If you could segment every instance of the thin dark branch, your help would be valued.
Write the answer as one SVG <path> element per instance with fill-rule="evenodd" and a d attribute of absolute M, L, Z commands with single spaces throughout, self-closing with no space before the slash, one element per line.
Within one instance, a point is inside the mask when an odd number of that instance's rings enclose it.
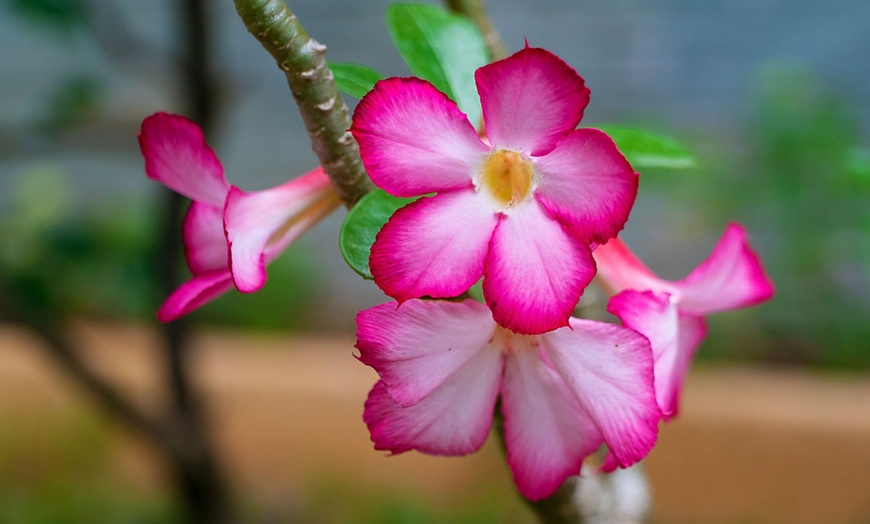
<path fill-rule="evenodd" d="M 167 380 L 170 391 L 172 428 L 182 443 L 181 453 L 175 456 L 173 462 L 186 512 L 186 522 L 201 524 L 227 523 L 235 520 L 227 492 L 227 483 L 218 463 L 203 412 L 190 375 L 190 325 L 188 318 L 162 325 L 165 342 Z M 210 48 L 210 25 L 208 19 L 208 0 L 180 0 L 179 30 L 183 60 L 179 69 L 185 113 L 200 125 L 207 137 L 213 130 L 217 103 L 216 84 Z M 164 215 L 161 230 L 161 247 L 158 257 L 159 276 L 164 295 L 168 295 L 181 283 L 180 264 L 183 253 L 180 226 L 187 200 L 167 189 L 164 194 Z"/>
<path fill-rule="evenodd" d="M 169 449 L 174 449 L 176 445 L 167 428 L 158 417 L 148 413 L 134 402 L 130 397 L 96 372 L 82 357 L 82 352 L 67 336 L 65 326 L 59 324 L 53 315 L 27 309 L 15 303 L 10 293 L 0 290 L 0 320 L 6 321 L 24 326 L 40 338 L 43 347 L 58 363 L 67 372 L 112 415 L 118 418 L 157 445 Z"/>

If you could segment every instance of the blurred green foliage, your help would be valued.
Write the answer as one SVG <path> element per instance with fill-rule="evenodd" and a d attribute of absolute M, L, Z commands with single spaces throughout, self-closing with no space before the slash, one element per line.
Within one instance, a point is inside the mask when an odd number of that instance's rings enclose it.
<path fill-rule="evenodd" d="M 107 424 L 90 413 L 58 418 L 18 417 L 14 425 L 3 425 L 0 429 L 0 522 L 11 524 L 134 524 L 162 523 L 177 521 L 176 511 L 168 502 L 168 497 L 154 494 L 147 496 L 137 489 L 132 490 L 121 481 L 110 463 L 111 441 Z"/>
<path fill-rule="evenodd" d="M 482 524 L 530 524 L 536 521 L 532 513 L 514 493 L 503 489 L 491 489 L 470 497 L 464 501 L 454 501 L 450 504 L 439 504 L 426 500 L 417 493 L 399 490 L 381 491 L 359 486 L 351 486 L 339 479 L 321 481 L 306 491 L 300 510 L 300 522 L 375 524 L 436 524 L 445 523 Z"/>
<path fill-rule="evenodd" d="M 44 105 L 45 109 L 37 124 L 39 130 L 47 134 L 57 134 L 72 128 L 77 124 L 84 122 L 97 114 L 99 96 L 102 92 L 102 85 L 94 77 L 86 75 L 78 75 L 60 81 L 58 86 L 51 92 Z"/>
<path fill-rule="evenodd" d="M 162 297 L 158 295 L 157 266 L 157 219 L 156 199 L 121 202 L 76 209 L 69 204 L 70 189 L 64 173 L 57 166 L 43 165 L 31 168 L 21 173 L 8 197 L 8 212 L 0 216 L 0 235 L 5 247 L 0 253 L 0 277 L 4 288 L 29 309 L 53 314 L 120 319 L 151 319 Z M 317 262 L 304 245 L 296 245 L 270 266 L 268 286 L 254 295 L 223 297 L 194 314 L 200 321 L 224 325 L 282 329 L 303 327 L 313 313 L 308 306 L 316 291 Z"/>
<path fill-rule="evenodd" d="M 150 524 L 180 522 L 179 510 L 168 493 L 142 487 L 145 482 L 118 462 L 117 437 L 108 421 L 89 412 L 74 410 L 62 415 L 28 417 L 17 419 L 15 425 L 0 425 L 0 522 L 7 524 Z M 460 522 L 466 524 L 529 524 L 535 521 L 533 515 L 511 491 L 494 487 L 452 504 L 440 504 L 411 490 L 388 490 L 382 487 L 352 485 L 337 477 L 304 480 L 304 486 L 289 506 L 249 502 L 245 504 L 243 520 L 254 523 L 283 522 L 376 524 L 433 524 L 445 522 Z"/>
<path fill-rule="evenodd" d="M 722 140 L 717 149 L 708 152 L 703 172 L 677 178 L 647 177 L 654 187 L 686 213 L 686 220 L 700 222 L 709 230 L 721 230 L 729 220 L 738 220 L 748 225 L 752 240 L 778 290 L 772 301 L 758 308 L 711 317 L 711 334 L 700 355 L 746 360 L 867 369 L 870 365 L 870 153 L 856 117 L 849 110 L 849 104 L 808 71 L 779 66 L 765 71 L 760 77 L 755 104 L 737 138 Z"/>
<path fill-rule="evenodd" d="M 89 21 L 89 14 L 86 3 L 82 0 L 5 0 L 5 3 L 10 11 L 22 19 L 45 27 L 54 32 L 69 35 L 78 27 L 88 26 Z"/>

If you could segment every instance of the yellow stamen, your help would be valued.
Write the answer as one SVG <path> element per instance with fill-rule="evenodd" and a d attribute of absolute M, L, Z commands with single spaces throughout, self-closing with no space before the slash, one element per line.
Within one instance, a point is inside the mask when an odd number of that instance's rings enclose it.
<path fill-rule="evenodd" d="M 523 201 L 529 193 L 531 188 L 533 175 L 533 168 L 529 160 L 524 159 L 522 155 L 514 151 L 500 150 L 492 154 L 485 162 L 483 167 L 482 184 L 498 202 L 505 206 L 512 206 Z"/>

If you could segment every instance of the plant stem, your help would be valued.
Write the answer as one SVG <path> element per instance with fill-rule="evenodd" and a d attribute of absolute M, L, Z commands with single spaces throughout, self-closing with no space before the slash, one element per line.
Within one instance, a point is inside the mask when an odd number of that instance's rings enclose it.
<path fill-rule="evenodd" d="M 348 130 L 351 124 L 349 112 L 336 87 L 325 57 L 326 47 L 311 38 L 283 0 L 234 0 L 237 11 L 247 28 L 273 57 L 285 75 L 311 140 L 314 151 L 345 205 L 349 208 L 373 188 L 360 159 L 358 145 Z"/>
<path fill-rule="evenodd" d="M 484 36 L 487 47 L 493 60 L 498 60 L 507 56 L 507 51 L 503 45 L 499 34 L 492 23 L 487 13 L 483 0 L 444 0 L 450 10 L 468 17 L 476 24 Z"/>

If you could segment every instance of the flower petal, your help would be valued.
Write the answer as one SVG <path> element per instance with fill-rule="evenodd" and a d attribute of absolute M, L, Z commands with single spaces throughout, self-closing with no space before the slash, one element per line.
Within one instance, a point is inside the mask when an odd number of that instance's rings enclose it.
<path fill-rule="evenodd" d="M 527 47 L 513 55 L 478 69 L 474 75 L 480 95 L 487 137 L 495 148 L 504 148 L 522 152 L 528 155 L 539 155 L 550 151 L 561 137 L 575 128 L 580 121 L 589 99 L 589 90 L 575 70 L 555 55 L 543 49 Z"/>
<path fill-rule="evenodd" d="M 533 200 L 512 209 L 509 215 L 502 217 L 495 230 L 484 269 L 483 294 L 497 324 L 520 334 L 539 334 L 568 324 L 568 319 L 582 292 L 595 275 L 595 266 L 588 247 L 572 237 L 554 220 L 543 211 L 537 202 Z"/>
<path fill-rule="evenodd" d="M 404 407 L 415 404 L 445 382 L 486 346 L 492 337 L 496 327 L 489 311 L 484 305 L 472 300 L 460 302 L 409 300 L 398 309 L 394 303 L 383 304 L 357 313 L 357 348 L 360 352 L 359 360 L 375 369 L 397 404 Z"/>
<path fill-rule="evenodd" d="M 165 301 L 158 310 L 157 317 L 162 322 L 169 322 L 188 314 L 225 293 L 233 288 L 232 276 L 227 268 L 215 270 L 197 275 L 177 288 Z"/>
<path fill-rule="evenodd" d="M 375 283 L 388 295 L 403 303 L 407 299 L 425 296 L 438 297 L 453 297 L 464 292 L 480 279 L 490 239 L 497 222 L 496 214 L 480 204 L 476 193 L 470 190 L 444 193 L 428 198 L 422 198 L 396 211 L 377 236 L 371 250 L 370 265 Z"/>
<path fill-rule="evenodd" d="M 655 395 L 652 353 L 647 339 L 634 331 L 617 325 L 571 318 L 570 328 L 560 329 L 541 336 L 542 346 L 556 369 L 601 433 L 608 448 L 620 466 L 627 467 L 645 457 L 655 444 L 661 414 Z"/>
<path fill-rule="evenodd" d="M 236 287 L 243 293 L 255 292 L 266 283 L 266 264 L 275 258 L 291 243 L 338 206 L 340 202 L 322 168 L 318 168 L 298 178 L 276 187 L 261 191 L 246 193 L 234 186 L 230 188 L 224 212 L 224 226 L 229 244 L 230 267 Z"/>
<path fill-rule="evenodd" d="M 701 343 L 706 336 L 707 328 L 705 318 L 681 312 L 678 319 L 679 324 L 678 331 L 678 355 L 673 374 L 674 380 L 671 386 L 673 390 L 674 401 L 670 408 L 670 418 L 675 417 L 679 412 L 679 403 L 682 386 L 692 361 Z"/>
<path fill-rule="evenodd" d="M 145 170 L 148 177 L 191 199 L 219 208 L 223 207 L 228 187 L 220 161 L 208 145 L 199 126 L 185 117 L 164 113 L 157 113 L 144 120 L 138 138 L 140 146 L 145 162 Z"/>
<path fill-rule="evenodd" d="M 597 247 L 593 252 L 598 271 L 597 275 L 610 295 L 614 295 L 624 290 L 633 290 L 640 291 L 651 290 L 656 292 L 665 291 L 671 291 L 670 285 L 656 276 L 628 247 L 620 238 L 613 238 L 606 243 Z"/>
<path fill-rule="evenodd" d="M 634 330 L 645 336 L 649 341 L 653 352 L 656 396 L 658 404 L 664 416 L 668 419 L 676 413 L 679 393 L 686 371 L 693 355 L 693 348 L 681 347 L 680 316 L 676 305 L 667 293 L 656 294 L 650 291 L 638 292 L 629 290 L 612 297 L 608 304 L 608 311 L 620 318 L 624 326 Z"/>
<path fill-rule="evenodd" d="M 756 304 L 770 298 L 774 292 L 773 284 L 765 273 L 758 256 L 749 246 L 745 229 L 737 223 L 729 224 L 711 254 L 683 280 L 675 282 L 674 286 L 680 295 L 680 310 L 698 315 L 702 315 Z"/>
<path fill-rule="evenodd" d="M 394 196 L 411 197 L 433 192 L 472 187 L 472 177 L 489 148 L 480 141 L 473 126 L 450 99 L 429 83 L 417 78 L 390 78 L 381 81 L 361 100 L 354 113 L 351 131 L 359 144 L 361 157 L 368 173 L 375 184 Z"/>
<path fill-rule="evenodd" d="M 501 408 L 504 418 L 504 435 L 508 462 L 519 491 L 529 500 L 539 500 L 552 494 L 568 476 L 579 474 L 583 459 L 598 448 L 604 439 L 559 375 L 542 362 L 537 351 L 523 347 L 506 359 Z"/>
<path fill-rule="evenodd" d="M 496 348 L 490 346 L 480 351 L 444 383 L 417 403 L 407 407 L 400 407 L 389 393 L 383 381 L 378 382 L 368 397 L 363 417 L 369 429 L 376 449 L 389 450 L 395 454 L 414 449 L 434 455 L 462 455 L 474 452 L 482 446 L 490 430 L 494 408 L 501 382 L 503 360 L 501 354 Z"/>
<path fill-rule="evenodd" d="M 550 214 L 556 217 L 577 237 L 589 243 L 595 242 L 601 244 L 614 237 L 624 226 L 636 197 L 638 185 L 638 175 L 606 134 L 596 129 L 579 129 L 572 132 L 549 153 L 533 160 L 540 177 L 535 194 Z"/>
<path fill-rule="evenodd" d="M 222 210 L 194 200 L 190 206 L 183 221 L 182 232 L 186 261 L 191 272 L 195 275 L 218 269 L 228 269 L 228 246 L 223 226 Z"/>

